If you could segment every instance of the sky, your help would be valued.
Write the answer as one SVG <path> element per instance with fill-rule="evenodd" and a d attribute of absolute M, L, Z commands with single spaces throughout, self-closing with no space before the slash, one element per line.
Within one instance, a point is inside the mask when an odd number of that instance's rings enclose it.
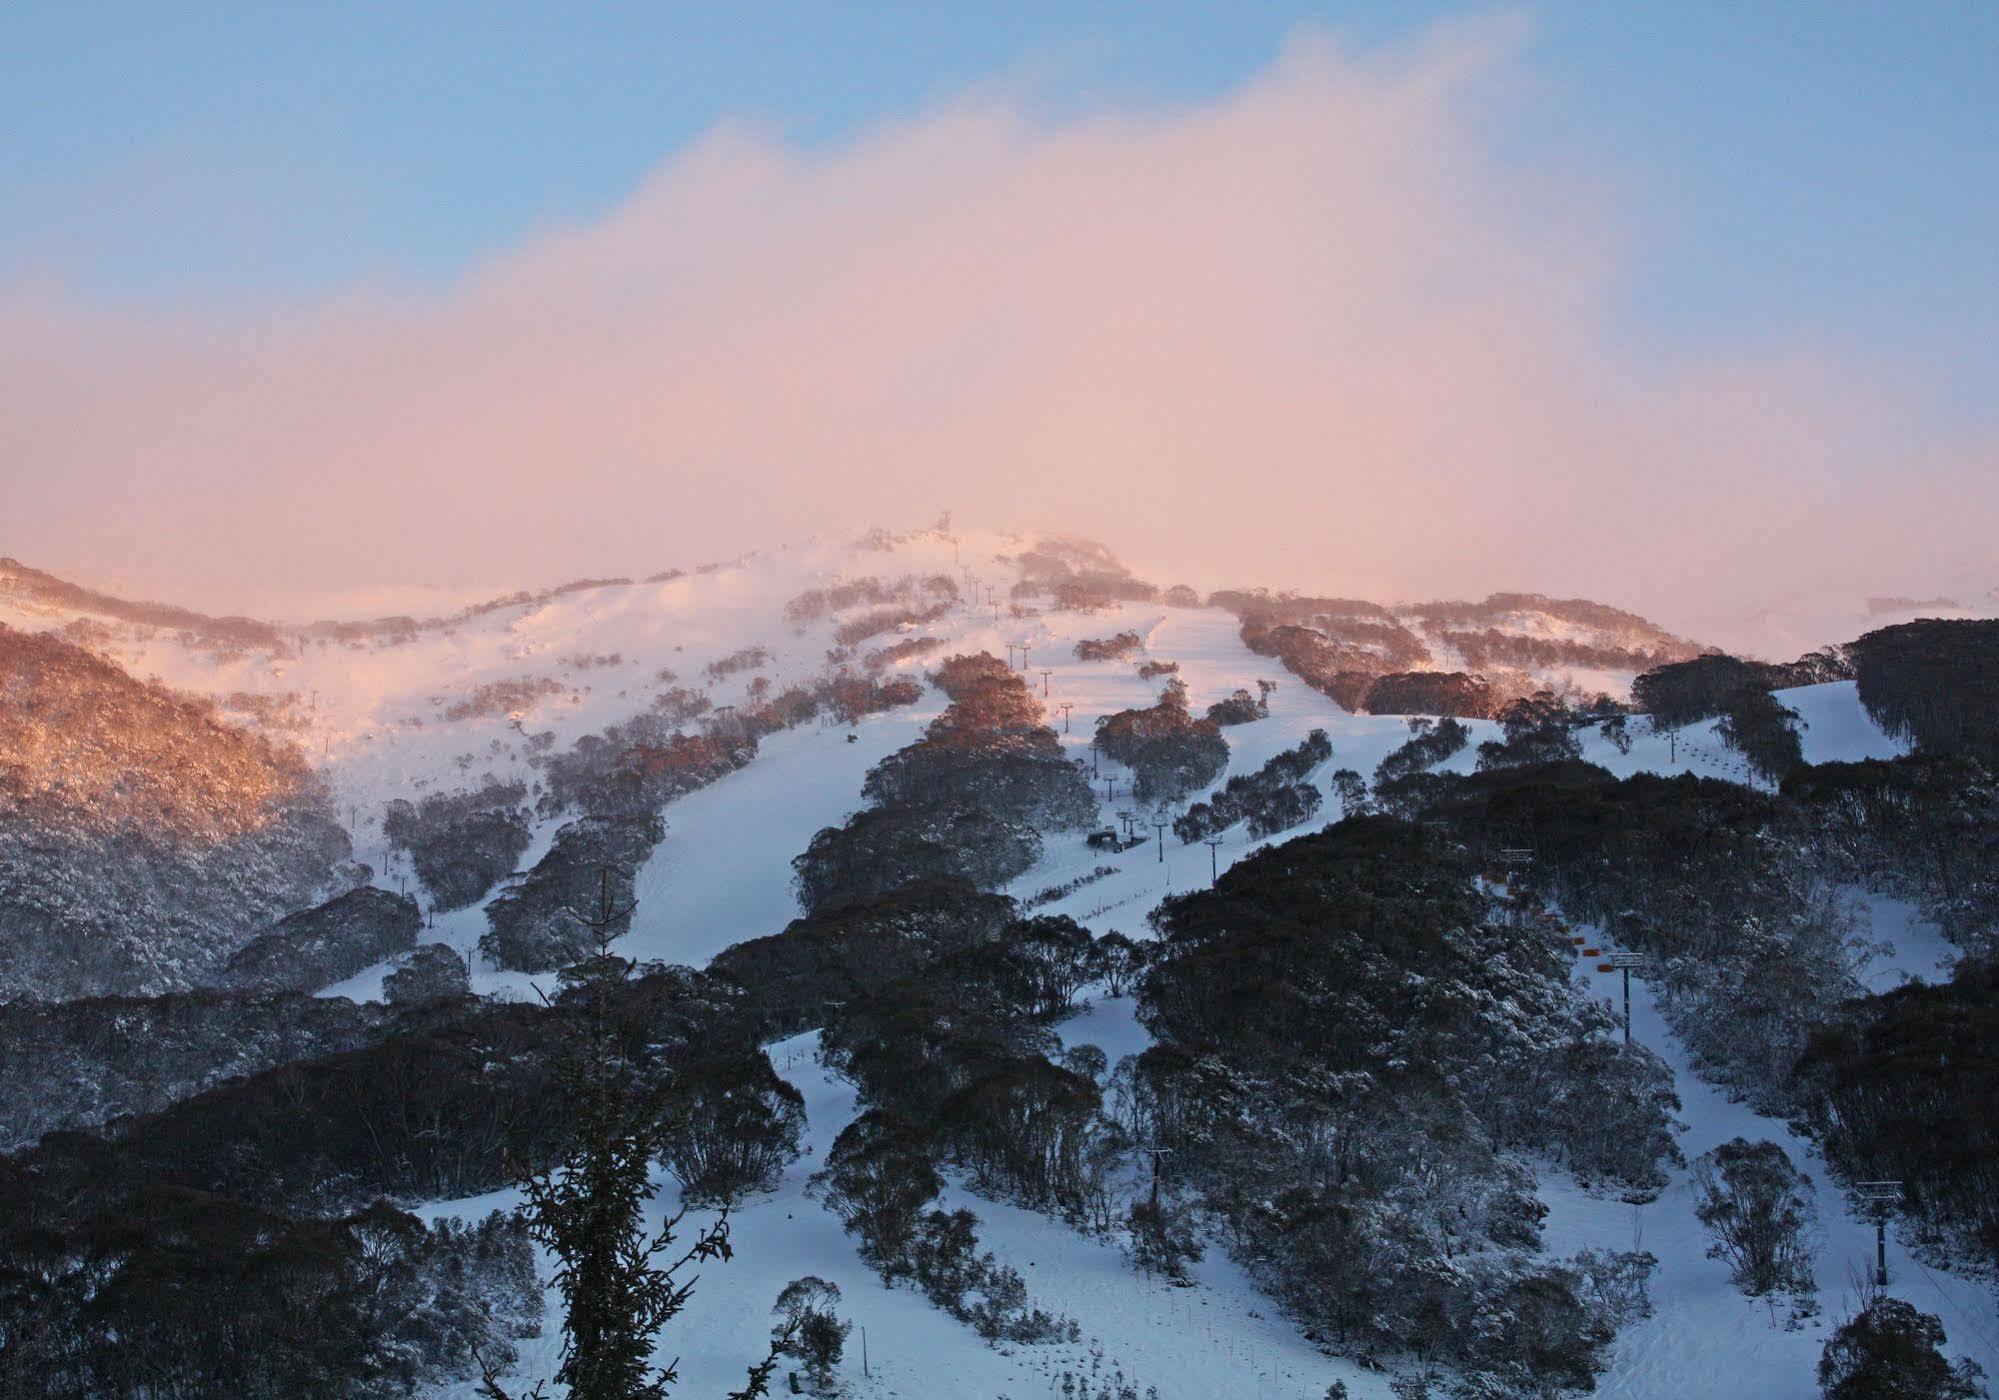
<path fill-rule="evenodd" d="M 83 1 L 0 7 L 0 552 L 93 584 L 215 608 L 276 614 L 384 585 L 507 588 L 719 558 L 835 525 L 922 524 L 947 507 L 964 523 L 1093 533 L 1159 577 L 1412 598 L 1526 587 L 1632 605 L 1685 625 L 1882 594 L 1980 596 L 1999 582 L 1999 7 L 1968 4 L 1347 4 L 115 5 Z"/>

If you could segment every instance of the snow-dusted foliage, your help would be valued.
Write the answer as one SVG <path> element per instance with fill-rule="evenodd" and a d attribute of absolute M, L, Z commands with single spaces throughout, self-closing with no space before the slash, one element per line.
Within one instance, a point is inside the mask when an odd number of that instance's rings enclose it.
<path fill-rule="evenodd" d="M 1159 1042 L 1131 1066 L 1132 1124 L 1140 1140 L 1172 1149 L 1173 1165 L 1283 1301 L 1344 1349 L 1432 1354 L 1498 1387 L 1589 1388 L 1614 1325 L 1573 1271 L 1538 1258 L 1540 1205 L 1514 1148 L 1559 1157 L 1581 1176 L 1641 1196 L 1657 1193 L 1676 1154 L 1668 1130 L 1675 1101 L 1665 1069 L 1649 1053 L 1604 1040 L 1605 1012 L 1568 985 L 1566 957 L 1539 933 L 1495 921 L 1463 857 L 1423 830 L 1379 818 L 1350 821 L 1239 862 L 1212 890 L 1168 900 L 1156 917 L 1167 950 L 1142 981 L 1142 1015 Z"/>
<path fill-rule="evenodd" d="M 500 967 L 540 973 L 565 967 L 584 958 L 593 942 L 591 930 L 581 919 L 598 917 L 608 899 L 615 936 L 628 928 L 635 872 L 663 836 L 663 824 L 655 817 L 588 816 L 563 825 L 548 852 L 528 873 L 501 891 L 485 906 L 489 928 L 479 941 L 482 952 Z"/>
<path fill-rule="evenodd" d="M 267 933 L 252 940 L 231 957 L 220 980 L 228 987 L 251 991 L 312 990 L 340 981 L 375 963 L 414 949 L 423 918 L 415 900 L 370 887 L 351 890 L 321 905 L 286 917 Z"/>
<path fill-rule="evenodd" d="M 112 1395 L 327 1396 L 345 1400 L 404 1393 L 473 1372 L 475 1350 L 491 1364 L 505 1364 L 515 1356 L 515 1341 L 540 1333 L 542 1297 L 525 1228 L 497 1212 L 473 1225 L 446 1220 L 429 1225 L 383 1202 L 334 1220 L 289 1216 L 202 1193 L 169 1191 L 139 1196 L 97 1213 L 82 1229 L 15 1219 L 0 1224 L 0 1253 L 22 1286 L 0 1290 L 0 1387 L 59 1400 Z"/>
<path fill-rule="evenodd" d="M 711 971 L 745 990 L 760 1037 L 791 1035 L 825 1022 L 838 1004 L 914 971 L 933 960 L 995 938 L 1014 915 L 1013 900 L 980 891 L 960 880 L 909 883 L 884 896 L 833 902 L 797 919 L 780 933 L 732 945 L 712 960 Z"/>
<path fill-rule="evenodd" d="M 1305 780 L 1312 771 L 1332 758 L 1332 743 L 1324 730 L 1315 730 L 1295 748 L 1271 758 L 1256 773 L 1232 777 L 1206 801 L 1194 803 L 1173 822 L 1173 831 L 1185 844 L 1204 839 L 1246 820 L 1252 836 L 1259 839 L 1306 823 L 1317 813 L 1323 800 L 1318 788 Z"/>
<path fill-rule="evenodd" d="M 883 895 L 913 882 L 955 879 L 989 889 L 1029 868 L 1042 852 L 1042 831 L 1082 828 L 1094 817 L 1095 805 L 1086 778 L 1060 755 L 1060 745 L 1019 674 L 988 654 L 953 656 L 941 664 L 933 680 L 952 702 L 926 729 L 921 739 L 886 758 L 869 773 L 863 792 L 874 803 L 840 826 L 822 829 L 794 863 L 799 899 L 809 911 L 847 900 Z"/>
<path fill-rule="evenodd" d="M 376 1044 L 403 1024 L 380 1006 L 289 993 L 245 996 L 199 991 L 152 998 L 95 998 L 58 1002 L 20 1000 L 0 1005 L 0 1060 L 27 1071 L 0 1076 L 0 1150 L 14 1150 L 55 1129 L 93 1128 L 124 1115 L 154 1113 L 226 1080 L 287 1063 Z"/>
<path fill-rule="evenodd" d="M 1501 850 L 1532 839 L 1532 864 L 1521 876 L 1573 914 L 1599 923 L 1619 945 L 1654 957 L 1654 990 L 1690 1048 L 1713 1076 L 1767 1109 L 1781 1112 L 1790 1102 L 1789 1075 L 1812 1030 L 1861 989 L 1856 974 L 1865 949 L 1858 945 L 1850 912 L 1822 861 L 1793 836 L 1782 801 L 1729 783 L 1639 775 L 1619 782 L 1599 768 L 1574 764 L 1508 767 L 1440 783 L 1427 810 L 1496 862 Z"/>
<path fill-rule="evenodd" d="M 490 781 L 479 789 L 452 793 L 433 793 L 415 804 L 399 798 L 389 804 L 381 829 L 395 850 L 408 853 L 417 876 L 430 894 L 436 910 L 460 909 L 481 899 L 498 881 L 514 871 L 518 859 L 530 843 L 531 818 L 525 785 Z"/>
<path fill-rule="evenodd" d="M 1924 620 L 1867 633 L 1851 645 L 1860 699 L 1879 725 L 1891 734 L 1912 738 L 1925 753 L 1971 752 L 1999 757 L 1999 620 Z"/>
<path fill-rule="evenodd" d="M 1185 683 L 1171 679 L 1153 706 L 1106 715 L 1098 719 L 1094 744 L 1107 756 L 1133 769 L 1135 799 L 1144 804 L 1167 805 L 1213 782 L 1228 764 L 1228 744 L 1215 720 L 1190 714 Z"/>
<path fill-rule="evenodd" d="M 30 636 L 0 626 L 0 950 L 0 997 L 155 993 L 188 988 L 213 979 L 226 959 L 252 935 L 324 891 L 352 851 L 347 835 L 333 822 L 327 795 L 296 752 L 220 721 L 201 703 L 134 680 L 118 669 L 51 636 Z"/>
<path fill-rule="evenodd" d="M 388 1004 L 399 1006 L 417 1006 L 442 998 L 462 997 L 470 992 L 470 979 L 465 960 L 455 949 L 444 943 L 430 943 L 416 949 L 383 979 L 383 992 Z"/>

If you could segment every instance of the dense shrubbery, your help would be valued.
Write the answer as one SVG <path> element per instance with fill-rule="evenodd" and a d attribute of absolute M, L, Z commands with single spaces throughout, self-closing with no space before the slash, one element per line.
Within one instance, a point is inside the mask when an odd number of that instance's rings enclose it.
<path fill-rule="evenodd" d="M 1096 971 L 1095 947 L 1087 932 L 1065 918 L 1037 918 L 1013 923 L 997 937 L 930 962 L 898 981 L 878 986 L 840 1006 L 822 1033 L 822 1055 L 858 1085 L 863 1103 L 924 1127 L 936 1153 L 966 1168 L 980 1187 L 1107 1226 L 1110 1220 L 1107 1173 L 1122 1151 L 1121 1138 L 1101 1114 L 1101 1092 L 1092 1078 L 1049 1059 L 1055 1043 L 1046 1026 L 1067 1012 L 1075 993 Z"/>
<path fill-rule="evenodd" d="M 1706 1073 L 1774 1113 L 1787 1107 L 1789 1071 L 1812 1030 L 1858 989 L 1853 918 L 1829 872 L 1795 837 L 1784 804 L 1769 795 L 1710 779 L 1640 775 L 1620 781 L 1597 767 L 1572 763 L 1491 770 L 1470 778 L 1432 778 L 1424 809 L 1490 861 L 1504 848 L 1531 848 L 1534 864 L 1521 878 L 1574 916 L 1598 923 L 1615 943 L 1658 959 L 1652 978 L 1664 1010 Z"/>
<path fill-rule="evenodd" d="M 465 996 L 470 992 L 469 972 L 464 958 L 448 944 L 432 943 L 418 948 L 398 967 L 384 977 L 383 992 L 388 1004 L 400 1006 L 415 1006 L 439 999 Z"/>
<path fill-rule="evenodd" d="M 1824 764 L 1800 770 L 1785 781 L 1782 793 L 1799 804 L 1817 852 L 1829 858 L 1840 874 L 1875 888 L 1890 890 L 1916 903 L 1959 947 L 1985 956 L 1999 953 L 1999 779 L 1982 761 L 1966 755 L 1931 757 L 1919 755 L 1898 760 Z"/>
<path fill-rule="evenodd" d="M 1364 649 L 1335 643 L 1319 630 L 1291 624 L 1268 625 L 1255 621 L 1245 621 L 1240 631 L 1243 643 L 1253 653 L 1277 658 L 1292 673 L 1351 712 L 1361 712 L 1368 691 L 1381 670 L 1376 658 Z"/>
<path fill-rule="evenodd" d="M 797 1157 L 805 1116 L 800 1091 L 775 1074 L 766 1052 L 759 1051 L 701 1056 L 679 1068 L 665 1103 L 670 1126 L 664 1137 L 662 1160 L 681 1185 L 683 1202 L 730 1205 L 747 1194 L 774 1189 L 786 1166 Z"/>
<path fill-rule="evenodd" d="M 1602 670 L 1639 672 L 1684 658 L 1693 649 L 1683 642 L 1630 645 L 1592 643 L 1571 639 L 1505 633 L 1489 627 L 1479 630 L 1442 630 L 1437 639 L 1459 651 L 1468 666 L 1482 670 L 1532 670 L 1537 668 L 1584 667 Z"/>
<path fill-rule="evenodd" d="M 1983 1369 L 1969 1359 L 1950 1362 L 1940 1350 L 1947 1337 L 1939 1319 L 1897 1299 L 1876 1294 L 1827 1341 L 1817 1372 L 1824 1400 L 1984 1400 Z"/>
<path fill-rule="evenodd" d="M 52 636 L 31 636 L 0 626 L 0 999 L 161 993 L 211 982 L 233 950 L 282 916 L 355 882 L 349 838 L 334 819 L 327 793 L 296 751 L 217 720 L 208 705 L 135 680 L 116 667 Z"/>
<path fill-rule="evenodd" d="M 417 876 L 433 896 L 433 907 L 443 911 L 469 906 L 485 895 L 497 881 L 512 873 L 531 840 L 531 819 L 524 785 L 490 781 L 479 790 L 430 794 L 414 805 L 400 798 L 387 804 L 382 833 L 395 849 L 409 853 Z"/>
<path fill-rule="evenodd" d="M 362 887 L 281 920 L 271 931 L 251 941 L 231 957 L 220 981 L 234 989 L 259 991 L 313 991 L 352 976 L 370 966 L 413 949 L 423 918 L 414 899 L 372 887 Z"/>
<path fill-rule="evenodd" d="M 1322 804 L 1321 792 L 1303 779 L 1332 756 L 1332 746 L 1326 731 L 1316 728 L 1295 748 L 1271 758 L 1255 774 L 1234 776 L 1207 801 L 1195 803 L 1173 821 L 1174 833 L 1187 845 L 1247 820 L 1252 838 L 1259 839 L 1304 823 L 1315 815 Z"/>
<path fill-rule="evenodd" d="M 1924 620 L 1869 632 L 1851 645 L 1860 699 L 1878 724 L 1890 733 L 1914 742 L 1925 753 L 1973 752 L 1990 762 L 1999 759 L 1999 620 Z"/>
<path fill-rule="evenodd" d="M 1797 1071 L 1801 1115 L 1817 1137 L 1837 1178 L 1848 1185 L 1862 1180 L 1898 1180 L 1904 1183 L 1900 1208 L 1922 1243 L 1944 1258 L 1969 1262 L 1982 1271 L 1999 1271 L 1999 963 L 1973 962 L 1960 967 L 1951 982 L 1934 986 L 1916 984 L 1850 1003 L 1814 1035 Z"/>
<path fill-rule="evenodd" d="M 1751 1142 L 1738 1136 L 1702 1155 L 1691 1164 L 1695 1214 L 1715 1239 L 1707 1254 L 1729 1264 L 1732 1281 L 1751 1298 L 1784 1293 L 1794 1298 L 1794 1317 L 1815 1311 L 1812 1300 L 1817 1288 L 1812 1253 L 1818 1220 L 1810 1180 L 1799 1172 L 1781 1146 L 1768 1140 Z"/>
<path fill-rule="evenodd" d="M 1074 656 L 1082 661 L 1116 661 L 1125 659 L 1144 648 L 1144 640 L 1137 632 L 1124 631 L 1107 638 L 1081 640 L 1074 646 Z"/>
<path fill-rule="evenodd" d="M 444 709 L 441 717 L 448 722 L 459 722 L 479 718 L 505 715 L 524 716 L 542 700 L 563 693 L 564 686 L 553 678 L 528 676 L 482 684 Z"/>
<path fill-rule="evenodd" d="M 1614 1321 L 1575 1272 L 1538 1259 L 1539 1207 L 1531 1177 L 1504 1154 L 1510 1145 L 1558 1156 L 1582 1177 L 1646 1196 L 1664 1184 L 1663 1162 L 1673 1160 L 1670 1074 L 1651 1054 L 1605 1039 L 1606 1013 L 1569 986 L 1567 957 L 1542 936 L 1490 925 L 1469 864 L 1420 828 L 1364 818 L 1289 842 L 1231 868 L 1212 890 L 1169 900 L 1155 918 L 1168 948 L 1144 979 L 1141 1016 L 1159 1042 L 1121 1075 L 1136 1137 L 1174 1149 L 1173 1164 L 1284 1303 L 1349 1349 L 1422 1350 L 1510 1394 L 1524 1386 L 1587 1389 Z"/>
<path fill-rule="evenodd" d="M 1412 774 L 1423 772 L 1447 760 L 1469 745 L 1469 733 L 1455 718 L 1446 717 L 1434 725 L 1422 719 L 1411 721 L 1411 738 L 1384 758 L 1377 767 L 1374 780 L 1377 787 L 1392 784 Z"/>
<path fill-rule="evenodd" d="M 245 996 L 203 991 L 152 998 L 97 998 L 58 1002 L 22 1001 L 0 1004 L 0 1061 L 34 1070 L 0 1076 L 0 1151 L 12 1151 L 55 1129 L 93 1128 L 125 1115 L 153 1113 L 229 1079 L 297 1060 L 315 1058 L 376 1043 L 401 1028 L 405 1020 L 379 1005 L 290 993 Z"/>
<path fill-rule="evenodd" d="M 1218 726 L 1227 727 L 1251 722 L 1269 716 L 1269 697 L 1276 690 L 1276 683 L 1266 680 L 1257 680 L 1258 695 L 1253 698 L 1246 689 L 1237 688 L 1228 698 L 1210 704 L 1206 712 L 1206 718 Z"/>
<path fill-rule="evenodd" d="M 703 672 L 713 680 L 720 680 L 745 671 L 760 669 L 770 661 L 768 648 L 754 644 L 728 654 L 709 663 Z"/>
<path fill-rule="evenodd" d="M 1582 750 L 1574 732 L 1576 717 L 1551 692 L 1543 691 L 1511 701 L 1498 713 L 1504 739 L 1480 744 L 1478 766 L 1481 771 L 1496 768 L 1554 763 L 1577 758 Z"/>
<path fill-rule="evenodd" d="M 1655 668 L 1637 677 L 1633 684 L 1634 701 L 1651 714 L 1655 727 L 1676 728 L 1708 718 L 1719 718 L 1718 733 L 1725 744 L 1743 753 L 1759 773 L 1775 783 L 1804 765 L 1796 715 L 1768 693 L 1774 685 L 1810 683 L 1802 677 L 1817 674 L 1816 653 L 1791 667 L 1778 667 L 1711 652 L 1693 659 Z"/>
<path fill-rule="evenodd" d="M 540 1290 L 514 1224 L 428 1228 L 370 1201 L 464 1198 L 505 1185 L 512 1161 L 559 1156 L 574 1125 L 572 1093 L 556 1067 L 587 1011 L 573 987 L 551 1009 L 442 1002 L 384 1042 L 231 1080 L 160 1113 L 119 1123 L 111 1139 L 61 1132 L 0 1165 L 0 1378 L 34 1380 L 30 1393 L 125 1394 L 148 1382 L 167 1394 L 374 1395 L 469 1372 L 472 1343 L 494 1362 L 507 1356 L 506 1331 L 540 1317 Z M 617 1053 L 647 1099 L 671 1084 L 684 1114 L 741 1082 L 769 1083 L 769 1065 L 744 1042 L 740 1006 L 727 990 L 696 973 L 662 969 L 616 987 L 606 1023 L 619 1028 Z M 745 1162 L 751 1180 L 783 1146 L 782 1107 L 776 1127 L 759 1115 L 720 1114 L 699 1128 L 708 1162 Z M 743 1056 L 760 1061 L 749 1075 L 707 1068 Z M 734 1154 L 725 1138 L 739 1130 L 751 1144 Z M 57 1345 L 58 1365 L 36 1348 Z"/>
<path fill-rule="evenodd" d="M 961 881 L 907 884 L 883 896 L 830 903 L 792 922 L 783 932 L 733 945 L 718 955 L 709 966 L 716 975 L 745 990 L 756 1034 L 766 1040 L 793 1034 L 824 1023 L 838 1004 L 912 973 L 934 959 L 992 939 L 1013 916 L 1013 902 L 1005 897 L 981 892 Z"/>
<path fill-rule="evenodd" d="M 1042 829 L 1077 829 L 1092 821 L 1096 809 L 1086 778 L 1060 755 L 1059 741 L 1042 720 L 1042 708 L 1018 674 L 990 655 L 948 657 L 932 679 L 952 700 L 917 742 L 891 755 L 871 771 L 863 790 L 875 805 L 854 815 L 842 826 L 822 829 L 793 864 L 800 901 L 809 911 L 847 900 L 883 895 L 913 881 L 960 879 L 980 888 L 994 887 L 1028 868 L 1040 856 Z"/>
<path fill-rule="evenodd" d="M 630 822 L 654 817 L 670 800 L 700 788 L 748 764 L 756 755 L 757 735 L 741 730 L 688 735 L 664 714 L 642 713 L 597 735 L 584 735 L 569 752 L 537 756 L 546 788 L 539 807 L 545 817 L 571 809 L 589 817 Z"/>
<path fill-rule="evenodd" d="M 1363 706 L 1371 714 L 1406 714 L 1476 718 L 1492 718 L 1498 700 L 1491 685 L 1481 676 L 1457 672 L 1399 672 L 1381 676 L 1367 690 Z"/>
<path fill-rule="evenodd" d="M 592 946 L 592 933 L 571 911 L 595 914 L 607 892 L 614 910 L 629 909 L 637 872 L 665 833 L 657 818 L 630 820 L 588 817 L 565 824 L 557 833 L 548 853 L 526 875 L 500 892 L 485 907 L 489 929 L 480 940 L 481 951 L 499 967 L 531 972 L 551 971 L 582 960 Z M 614 921 L 613 936 L 621 936 L 629 927 L 629 914 Z"/>
<path fill-rule="evenodd" d="M 1750 688 L 1740 691 L 1730 699 L 1716 730 L 1725 745 L 1744 754 L 1755 770 L 1774 783 L 1805 767 L 1799 728 L 1802 722 L 1796 713 L 1780 703 L 1768 691 Z"/>
<path fill-rule="evenodd" d="M 890 582 L 873 576 L 840 582 L 823 589 L 809 590 L 791 599 L 785 606 L 785 618 L 795 626 L 802 627 L 831 614 L 860 606 L 885 607 L 926 601 L 930 603 L 959 601 L 960 593 L 957 583 L 947 575 L 932 575 L 920 579 L 907 575 Z"/>
<path fill-rule="evenodd" d="M 0 1287 L 0 1391 L 51 1397 L 147 1396 L 360 1397 L 400 1394 L 474 1373 L 474 1350 L 490 1365 L 511 1364 L 517 1338 L 539 1335 L 543 1301 L 525 1228 L 497 1212 L 474 1226 L 446 1220 L 429 1225 L 383 1202 L 334 1220 L 292 1217 L 193 1191 L 167 1189 L 143 1193 L 72 1222 L 12 1219 L 0 1227 L 6 1283 Z"/>
<path fill-rule="evenodd" d="M 1176 680 L 1168 683 L 1155 706 L 1099 717 L 1094 743 L 1105 755 L 1130 767 L 1134 774 L 1134 797 L 1143 804 L 1167 804 L 1216 780 L 1228 762 L 1228 743 L 1220 736 L 1220 726 L 1207 718 L 1196 719 L 1189 712 L 1185 685 Z"/>

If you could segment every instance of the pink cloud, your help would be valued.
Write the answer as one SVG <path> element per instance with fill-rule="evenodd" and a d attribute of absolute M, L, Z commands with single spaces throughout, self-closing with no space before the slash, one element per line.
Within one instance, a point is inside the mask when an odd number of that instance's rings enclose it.
<path fill-rule="evenodd" d="M 950 505 L 964 521 L 1100 533 L 1166 581 L 1265 582 L 1405 598 L 1513 587 L 1582 592 L 1661 611 L 1688 626 L 1724 604 L 1936 588 L 1939 567 L 1992 571 L 1984 525 L 1999 514 L 1999 450 L 1928 430 L 1912 394 L 1867 366 L 1808 346 L 1665 366 L 1623 350 L 1605 327 L 1627 241 L 1614 191 L 1583 172 L 1519 170 L 1495 160 L 1479 137 L 1516 66 L 1506 26 L 1443 28 L 1415 51 L 1361 58 L 1309 37 L 1243 91 L 1206 106 L 1036 122 L 1005 94 L 981 93 L 826 153 L 802 153 L 751 127 L 724 126 L 661 168 L 602 222 L 547 232 L 428 300 L 366 290 L 261 316 L 107 314 L 38 287 L 0 297 L 0 553 L 153 594 L 271 612 L 302 592 L 402 582 L 520 584 L 716 557 L 838 524 L 917 522 Z"/>

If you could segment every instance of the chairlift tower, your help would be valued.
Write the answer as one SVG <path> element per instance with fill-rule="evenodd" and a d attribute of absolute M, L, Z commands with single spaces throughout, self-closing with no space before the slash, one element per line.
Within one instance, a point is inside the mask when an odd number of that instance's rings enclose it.
<path fill-rule="evenodd" d="M 1211 888 L 1218 879 L 1218 849 L 1222 842 L 1222 838 L 1218 837 L 1204 838 L 1204 844 L 1210 849 L 1211 857 Z"/>
<path fill-rule="evenodd" d="M 1642 955 L 1627 953 L 1611 953 L 1599 965 L 1599 970 L 1620 970 L 1623 975 L 1623 1005 L 1624 1039 L 1627 1046 L 1632 1042 L 1630 984 L 1633 971 L 1637 971 L 1643 977 L 1650 969 L 1649 960 Z"/>
<path fill-rule="evenodd" d="M 1038 668 L 1044 684 L 1044 699 L 1048 698 L 1050 691 L 1049 686 L 1052 673 L 1051 668 Z"/>
<path fill-rule="evenodd" d="M 1898 1180 L 1872 1180 L 1855 1183 L 1855 1190 L 1860 1199 L 1873 1204 L 1877 1235 L 1877 1255 L 1876 1286 L 1885 1288 L 1888 1283 L 1885 1248 L 1885 1228 L 1892 1207 L 1902 1199 L 1903 1183 Z"/>
<path fill-rule="evenodd" d="M 1070 730 L 1070 714 L 1073 708 L 1073 702 L 1065 702 L 1058 707 L 1062 712 L 1064 720 L 1064 733 L 1068 734 Z"/>
<path fill-rule="evenodd" d="M 1163 864 L 1163 832 L 1170 825 L 1169 821 L 1156 816 L 1151 823 L 1157 833 L 1158 841 L 1158 862 Z"/>

